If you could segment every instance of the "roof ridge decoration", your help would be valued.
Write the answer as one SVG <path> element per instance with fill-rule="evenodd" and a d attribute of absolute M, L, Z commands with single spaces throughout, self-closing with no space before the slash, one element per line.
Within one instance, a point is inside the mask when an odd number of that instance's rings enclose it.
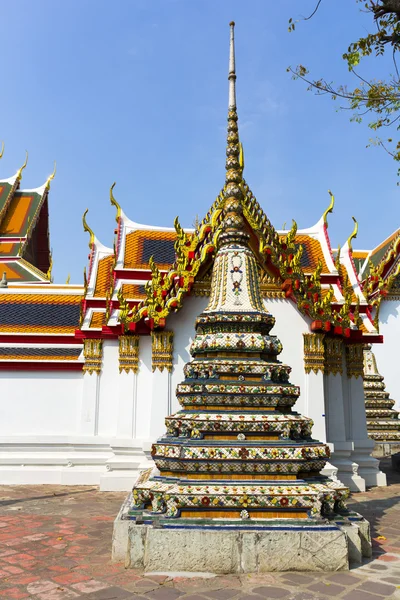
<path fill-rule="evenodd" d="M 335 200 L 334 196 L 331 191 L 332 190 L 328 190 L 329 196 L 330 194 L 331 199 L 330 203 L 328 207 L 324 212 L 322 216 L 323 221 L 326 228 L 328 228 L 328 220 L 327 218 L 328 214 L 333 212 L 333 209 L 335 204 Z"/>
<path fill-rule="evenodd" d="M 110 192 L 110 199 L 111 205 L 115 206 L 116 210 L 116 221 L 118 224 L 121 214 L 121 210 L 122 210 L 120 205 L 115 198 L 113 194 L 113 190 L 116 184 L 116 182 L 115 182 L 111 185 Z"/>
<path fill-rule="evenodd" d="M 379 323 L 379 315 L 380 305 L 383 298 L 387 297 L 390 292 L 396 278 L 400 273 L 400 260 L 396 261 L 400 254 L 400 229 L 396 237 L 395 236 L 381 260 L 375 267 L 371 260 L 369 264 L 370 272 L 364 281 L 363 290 L 364 294 L 372 306 L 376 308 L 374 323 L 376 327 Z"/>
<path fill-rule="evenodd" d="M 351 253 L 353 251 L 352 244 L 352 240 L 356 238 L 358 233 L 358 223 L 354 216 L 352 216 L 352 218 L 354 222 L 354 228 L 352 232 L 347 241 L 348 246 Z"/>
<path fill-rule="evenodd" d="M 3 140 L 1 144 L 0 159 L 2 158 L 4 154 L 4 151 L 5 145 Z"/>
<path fill-rule="evenodd" d="M 54 161 L 54 167 L 53 171 L 50 175 L 46 181 L 45 186 L 45 190 L 49 191 L 50 189 L 51 182 L 54 178 L 56 174 L 56 161 Z"/>
<path fill-rule="evenodd" d="M 17 179 L 20 180 L 22 179 L 22 173 L 25 168 L 26 168 L 28 161 L 28 152 L 26 149 L 26 155 L 25 160 L 23 164 L 20 168 L 17 173 Z"/>

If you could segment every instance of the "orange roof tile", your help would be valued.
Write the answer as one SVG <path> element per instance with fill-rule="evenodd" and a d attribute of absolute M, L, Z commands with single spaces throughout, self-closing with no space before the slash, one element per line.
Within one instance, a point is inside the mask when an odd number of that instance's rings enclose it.
<path fill-rule="evenodd" d="M 162 269 L 167 269 L 175 262 L 175 256 L 174 243 L 177 237 L 176 232 L 172 231 L 137 230 L 130 233 L 126 236 L 124 263 L 124 268 L 149 269 L 149 257 L 153 256 L 158 267 Z"/>
<path fill-rule="evenodd" d="M 4 332 L 27 333 L 59 333 L 72 334 L 79 325 L 80 308 L 81 296 L 64 294 L 37 294 L 0 292 L 0 331 Z"/>
<path fill-rule="evenodd" d="M 110 255 L 105 257 L 100 260 L 98 264 L 96 281 L 94 293 L 94 297 L 105 297 L 109 289 L 110 284 L 111 272 L 114 260 L 114 256 Z"/>
<path fill-rule="evenodd" d="M 301 245 L 303 248 L 303 252 L 300 264 L 304 272 L 311 272 L 315 270 L 320 259 L 322 263 L 322 273 L 328 273 L 329 271 L 324 256 L 321 245 L 319 241 L 307 235 L 296 235 L 295 244 L 297 247 Z"/>
<path fill-rule="evenodd" d="M 146 297 L 145 291 L 144 290 L 144 286 L 145 282 L 143 282 L 143 285 L 128 284 L 124 284 L 122 285 L 122 289 L 123 297 L 127 299 L 142 299 Z"/>
<path fill-rule="evenodd" d="M 0 235 L 17 235 L 21 234 L 25 235 L 26 232 L 24 231 L 26 223 L 27 216 L 30 211 L 34 199 L 33 195 L 24 195 L 20 196 L 15 194 L 11 202 L 6 215 L 0 226 Z"/>
<path fill-rule="evenodd" d="M 17 281 L 21 280 L 25 281 L 25 279 L 23 275 L 23 271 L 19 270 L 18 271 L 9 266 L 5 261 L 4 263 L 0 263 L 0 271 L 1 277 L 5 271 L 8 282 L 9 281 Z"/>
<path fill-rule="evenodd" d="M 102 328 L 103 325 L 105 325 L 105 319 L 106 315 L 105 312 L 93 312 L 89 328 L 94 328 L 99 329 L 97 328 Z"/>

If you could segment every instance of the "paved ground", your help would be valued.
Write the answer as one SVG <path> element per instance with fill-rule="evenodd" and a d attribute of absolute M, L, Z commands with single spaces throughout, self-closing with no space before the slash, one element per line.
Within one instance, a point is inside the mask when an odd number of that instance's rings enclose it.
<path fill-rule="evenodd" d="M 383 598 L 400 599 L 400 475 L 388 472 L 390 486 L 353 496 L 351 505 L 371 521 L 374 540 L 373 559 L 346 573 L 324 574 L 304 574 L 291 573 L 183 579 L 160 576 L 146 576 L 141 572 L 124 569 L 123 565 L 110 563 L 110 550 L 113 520 L 125 495 L 124 493 L 101 493 L 94 487 L 28 486 L 0 486 L 0 599 L 67 600 L 77 598 L 88 600 L 206 600 L 260 600 L 264 598 L 281 598 L 285 600 L 301 600 L 324 599 L 336 597 L 348 600 L 378 600 Z"/>

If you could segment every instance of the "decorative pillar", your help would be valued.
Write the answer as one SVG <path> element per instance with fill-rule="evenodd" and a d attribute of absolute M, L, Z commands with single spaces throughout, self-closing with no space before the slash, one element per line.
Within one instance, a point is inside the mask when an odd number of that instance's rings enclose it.
<path fill-rule="evenodd" d="M 324 363 L 324 334 L 303 333 L 304 347 L 304 368 L 306 373 L 304 390 L 305 396 L 305 413 L 314 421 L 313 432 L 313 437 L 324 442 L 326 441 L 326 435 L 323 380 L 325 366 Z"/>
<path fill-rule="evenodd" d="M 119 337 L 119 376 L 118 380 L 119 400 L 117 430 L 117 438 L 124 438 L 131 439 L 136 437 L 135 425 L 136 417 L 136 403 L 137 373 L 139 365 L 139 335 L 124 335 Z"/>
<path fill-rule="evenodd" d="M 136 479 L 138 471 L 142 466 L 141 462 L 147 463 L 144 455 L 141 451 L 141 443 L 137 441 L 136 425 L 137 417 L 137 382 L 139 363 L 139 335 L 124 335 L 119 337 L 119 371 L 117 388 L 118 400 L 118 410 L 116 436 L 110 443 L 113 453 L 106 463 L 106 473 L 102 475 L 100 482 L 100 489 L 106 491 L 125 490 L 129 488 L 129 484 Z"/>
<path fill-rule="evenodd" d="M 356 344 L 348 344 L 346 347 L 346 362 L 348 393 L 349 426 L 348 435 L 353 444 L 352 460 L 359 465 L 358 472 L 360 476 L 364 478 L 367 486 L 382 486 L 386 485 L 386 476 L 379 469 L 379 461 L 371 456 L 375 443 L 373 440 L 368 437 L 363 382 L 363 374 L 364 370 L 363 349 L 364 345 L 361 342 Z"/>
<path fill-rule="evenodd" d="M 85 363 L 83 367 L 83 372 L 92 375 L 92 373 L 100 374 L 101 370 L 102 362 L 102 339 L 84 339 L 84 353 Z"/>
<path fill-rule="evenodd" d="M 103 343 L 102 339 L 84 339 L 84 350 L 83 348 L 85 362 L 83 368 L 83 385 L 82 408 L 80 428 L 81 435 L 98 435 L 98 429 L 99 392 L 99 376 L 101 372 L 102 365 Z"/>
<path fill-rule="evenodd" d="M 154 438 L 160 436 L 165 430 L 165 417 L 171 413 L 171 374 L 173 366 L 173 337 L 174 335 L 172 331 L 153 331 L 151 335 L 152 337 L 152 389 L 151 410 L 150 433 L 150 437 L 154 442 Z"/>
<path fill-rule="evenodd" d="M 152 332 L 152 369 L 154 373 L 157 369 L 161 372 L 163 372 L 164 368 L 171 373 L 173 364 L 172 362 L 173 358 L 173 337 L 174 335 L 172 331 L 161 331 L 159 332 Z"/>
<path fill-rule="evenodd" d="M 325 337 L 325 375 L 324 379 L 325 405 L 327 440 L 332 446 L 331 462 L 338 470 L 338 478 L 353 491 L 365 491 L 365 481 L 358 473 L 358 464 L 352 460 L 353 443 L 348 439 L 346 427 L 347 420 L 346 413 L 346 405 L 343 387 L 343 381 L 345 369 L 344 347 L 343 340 L 339 338 Z"/>

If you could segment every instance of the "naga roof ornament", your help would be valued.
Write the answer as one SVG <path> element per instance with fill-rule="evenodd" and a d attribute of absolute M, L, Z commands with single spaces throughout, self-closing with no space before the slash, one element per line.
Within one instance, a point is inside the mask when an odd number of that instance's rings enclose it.
<path fill-rule="evenodd" d="M 84 212 L 82 218 L 82 220 L 83 228 L 85 232 L 89 233 L 90 237 L 89 242 L 89 248 L 92 249 L 94 244 L 95 239 L 95 235 L 93 231 L 89 226 L 87 223 L 86 219 L 86 215 L 87 215 L 89 209 L 87 208 Z"/>
<path fill-rule="evenodd" d="M 334 196 L 330 190 L 328 190 L 331 200 L 329 205 L 328 207 L 323 214 L 323 218 L 324 224 L 328 229 L 328 222 L 327 218 L 328 214 L 333 212 L 334 204 L 335 204 L 335 200 Z"/>
<path fill-rule="evenodd" d="M 48 178 L 45 184 L 45 188 L 46 190 L 50 190 L 50 186 L 52 181 L 53 181 L 56 174 L 56 161 L 54 161 L 54 167 L 53 171 Z"/>
<path fill-rule="evenodd" d="M 28 161 L 28 152 L 26 149 L 26 155 L 25 160 L 23 164 L 20 168 L 17 173 L 17 178 L 19 181 L 22 177 L 22 173 L 25 168 L 26 168 Z"/>

